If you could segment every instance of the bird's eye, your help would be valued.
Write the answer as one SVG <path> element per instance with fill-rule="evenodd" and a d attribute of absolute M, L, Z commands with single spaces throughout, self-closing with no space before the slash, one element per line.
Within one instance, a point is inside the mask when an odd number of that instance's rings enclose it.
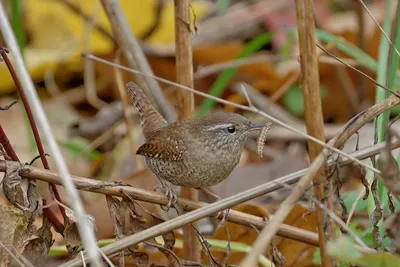
<path fill-rule="evenodd" d="M 234 133 L 236 130 L 234 126 L 229 126 L 227 129 L 228 132 L 230 133 Z"/>

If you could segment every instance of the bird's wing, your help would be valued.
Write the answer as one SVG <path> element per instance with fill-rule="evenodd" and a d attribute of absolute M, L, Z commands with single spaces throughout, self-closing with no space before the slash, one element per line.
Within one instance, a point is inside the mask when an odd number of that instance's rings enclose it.
<path fill-rule="evenodd" d="M 179 146 L 170 140 L 166 139 L 159 139 L 155 138 L 150 140 L 144 144 L 137 150 L 136 154 L 144 156 L 150 158 L 165 160 L 177 161 L 182 159 L 183 153 L 178 147 Z"/>

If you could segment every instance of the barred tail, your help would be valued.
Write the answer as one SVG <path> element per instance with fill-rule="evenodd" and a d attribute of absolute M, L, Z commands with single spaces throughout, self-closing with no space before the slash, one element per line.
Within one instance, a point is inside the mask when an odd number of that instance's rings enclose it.
<path fill-rule="evenodd" d="M 141 117 L 144 116 L 145 111 L 146 107 L 148 107 L 152 105 L 149 101 L 146 96 L 143 92 L 135 83 L 131 81 L 132 82 L 127 83 L 126 85 L 128 93 L 131 98 L 134 105 L 137 109 Z"/>
<path fill-rule="evenodd" d="M 141 120 L 142 128 L 144 135 L 146 139 L 150 139 L 151 135 L 157 130 L 167 125 L 167 123 L 160 113 L 155 109 L 141 89 L 133 82 L 126 83 L 128 93 L 131 98 L 134 105 L 137 109 L 139 113 Z"/>

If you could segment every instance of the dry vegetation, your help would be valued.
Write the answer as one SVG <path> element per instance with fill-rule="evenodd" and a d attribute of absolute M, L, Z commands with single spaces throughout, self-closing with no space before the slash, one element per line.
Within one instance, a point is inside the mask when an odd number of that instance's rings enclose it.
<path fill-rule="evenodd" d="M 369 1 L 331 0 L 251 0 L 145 0 L 17 0 L 0 2 L 0 170 L 2 174 L 0 196 L 0 266 L 82 266 L 86 264 L 120 266 L 400 266 L 399 205 L 400 198 L 399 141 L 399 108 L 400 2 L 392 0 Z M 158 191 L 159 181 L 136 152 L 144 140 L 139 116 L 126 91 L 125 83 L 135 81 L 167 122 L 213 113 L 220 110 L 239 113 L 265 128 L 249 137 L 238 165 L 228 178 L 209 190 L 173 187 L 179 197 L 169 210 L 165 209 L 171 199 Z M 219 201 L 209 195 L 222 197 Z"/>

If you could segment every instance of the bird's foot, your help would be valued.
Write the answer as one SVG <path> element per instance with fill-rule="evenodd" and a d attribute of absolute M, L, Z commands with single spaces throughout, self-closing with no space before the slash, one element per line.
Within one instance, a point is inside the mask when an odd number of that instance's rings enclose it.
<path fill-rule="evenodd" d="M 221 217 L 220 222 L 218 224 L 217 228 L 221 227 L 228 219 L 228 217 L 230 209 L 225 209 L 225 210 L 218 212 L 217 216 L 215 217 L 217 218 Z"/>
<path fill-rule="evenodd" d="M 225 209 L 225 210 L 218 212 L 217 216 L 215 217 L 217 218 L 221 217 L 220 221 L 217 227 L 218 228 L 224 224 L 227 220 L 228 219 L 229 209 Z M 210 189 L 203 187 L 198 189 L 202 190 L 202 191 L 206 194 L 212 197 L 216 201 L 221 200 L 221 198 L 210 190 Z"/>
<path fill-rule="evenodd" d="M 177 196 L 171 187 L 167 186 L 162 186 L 164 187 L 156 187 L 154 191 L 159 192 L 165 195 L 168 199 L 169 200 L 167 206 L 161 205 L 161 207 L 164 211 L 168 212 L 171 207 L 177 203 Z"/>

